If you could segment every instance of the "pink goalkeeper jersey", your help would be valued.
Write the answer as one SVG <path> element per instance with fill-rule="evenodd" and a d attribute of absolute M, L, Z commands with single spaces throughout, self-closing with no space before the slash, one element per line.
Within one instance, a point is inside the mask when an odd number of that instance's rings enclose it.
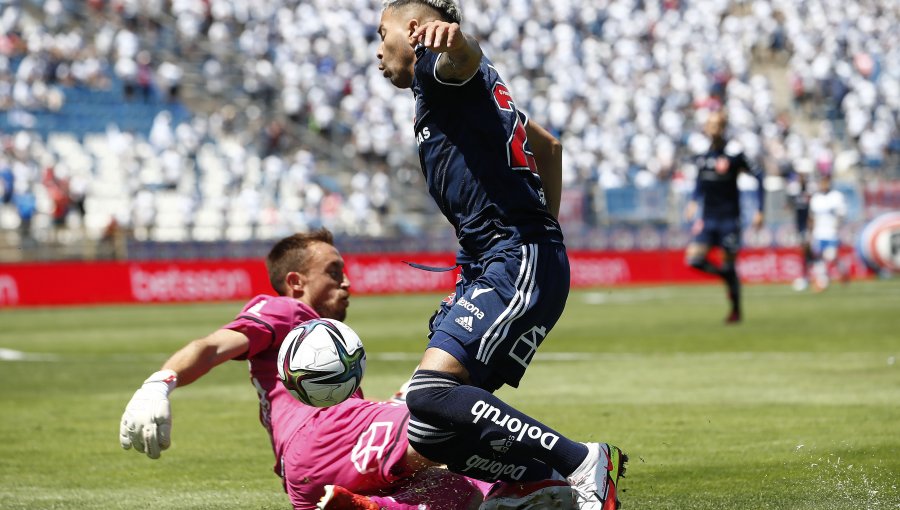
<path fill-rule="evenodd" d="M 364 400 L 360 390 L 343 403 L 328 408 L 317 408 L 303 404 L 290 395 L 278 379 L 276 361 L 281 342 L 290 330 L 305 321 L 320 317 L 309 306 L 292 298 L 260 295 L 250 300 L 234 320 L 222 328 L 240 331 L 249 338 L 249 351 L 239 359 L 249 360 L 251 381 L 257 391 L 260 402 L 260 421 L 269 433 L 276 459 L 274 471 L 285 480 L 285 487 L 295 508 L 312 509 L 323 492 L 324 483 L 333 483 L 360 491 L 377 491 L 389 488 L 400 478 L 407 475 L 403 461 L 408 444 L 404 428 L 409 413 L 405 406 Z"/>
<path fill-rule="evenodd" d="M 240 331 L 249 338 L 249 349 L 246 354 L 235 359 L 248 359 L 251 382 L 256 389 L 260 402 L 260 421 L 269 433 L 276 457 L 275 472 L 282 476 L 279 460 L 285 444 L 300 426 L 323 409 L 305 405 L 295 399 L 278 380 L 276 361 L 281 342 L 293 328 L 308 320 L 319 318 L 318 314 L 306 304 L 289 297 L 279 296 L 258 295 L 249 301 L 235 319 L 223 328 Z M 362 398 L 361 390 L 354 397 Z"/>

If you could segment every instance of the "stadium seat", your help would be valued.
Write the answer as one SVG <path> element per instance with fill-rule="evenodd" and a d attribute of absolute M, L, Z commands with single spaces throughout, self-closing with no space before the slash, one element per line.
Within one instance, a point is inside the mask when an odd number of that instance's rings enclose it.
<path fill-rule="evenodd" d="M 159 242 L 183 242 L 189 240 L 189 230 L 181 225 L 172 225 L 158 224 L 155 228 L 151 230 L 151 240 Z"/>
<path fill-rule="evenodd" d="M 5 230 L 13 230 L 19 227 L 21 220 L 19 215 L 13 207 L 0 205 L 0 229 Z"/>
<path fill-rule="evenodd" d="M 222 240 L 224 233 L 222 227 L 195 225 L 191 231 L 191 238 L 196 241 L 207 242 L 212 242 Z"/>
<path fill-rule="evenodd" d="M 248 225 L 230 225 L 225 232 L 225 238 L 229 241 L 237 242 L 250 240 L 253 236 L 253 228 Z"/>

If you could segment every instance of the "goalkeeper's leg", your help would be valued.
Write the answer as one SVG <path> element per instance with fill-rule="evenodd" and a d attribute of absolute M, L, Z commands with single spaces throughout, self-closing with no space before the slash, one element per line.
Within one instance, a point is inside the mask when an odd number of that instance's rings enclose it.
<path fill-rule="evenodd" d="M 326 493 L 320 501 L 317 508 L 323 510 L 476 510 L 482 502 L 483 494 L 489 490 L 492 484 L 468 479 L 441 468 L 433 467 L 420 472 L 400 485 L 391 493 L 384 495 L 361 495 L 339 486 L 326 486 Z"/>

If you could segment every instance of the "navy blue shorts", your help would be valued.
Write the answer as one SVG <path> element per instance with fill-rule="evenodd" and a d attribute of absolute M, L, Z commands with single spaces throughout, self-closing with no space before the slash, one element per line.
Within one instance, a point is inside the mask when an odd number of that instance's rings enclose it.
<path fill-rule="evenodd" d="M 484 261 L 463 265 L 455 293 L 445 298 L 432 320 L 429 346 L 448 352 L 465 366 L 474 385 L 493 391 L 505 384 L 517 387 L 537 349 L 562 314 L 569 291 L 570 277 L 569 263 L 564 245 L 557 243 L 521 245 L 496 253 Z"/>
<path fill-rule="evenodd" d="M 795 225 L 799 236 L 803 239 L 807 239 L 808 222 L 809 214 L 809 209 L 797 209 L 795 216 Z"/>
<path fill-rule="evenodd" d="M 740 219 L 704 219 L 703 230 L 694 237 L 693 242 L 705 245 L 711 247 L 718 246 L 727 252 L 736 253 L 741 249 L 741 228 Z"/>

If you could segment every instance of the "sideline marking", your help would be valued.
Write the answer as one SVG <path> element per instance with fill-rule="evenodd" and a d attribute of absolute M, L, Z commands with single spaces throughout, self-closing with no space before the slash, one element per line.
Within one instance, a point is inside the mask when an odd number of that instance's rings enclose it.
<path fill-rule="evenodd" d="M 767 359 L 785 360 L 793 358 L 796 353 L 742 351 L 726 352 L 706 352 L 702 353 L 677 351 L 662 353 L 572 351 L 570 352 L 536 352 L 535 360 L 543 362 L 555 362 L 629 360 L 653 359 L 662 357 L 689 360 L 724 357 L 736 360 Z M 163 353 L 144 353 L 126 354 L 122 353 L 96 356 L 70 356 L 48 353 L 32 353 L 0 348 L 0 362 L 65 362 L 74 363 L 121 362 L 137 363 L 154 362 L 161 363 L 167 359 L 167 355 Z M 380 361 L 407 362 L 418 362 L 421 358 L 421 353 L 405 352 L 381 352 L 368 355 L 369 359 Z M 889 366 L 897 363 L 896 357 L 891 356 L 886 359 Z M 841 355 L 867 355 L 872 353 L 844 352 Z"/>
<path fill-rule="evenodd" d="M 108 356 L 84 358 L 79 356 L 67 357 L 58 354 L 42 353 L 31 353 L 8 349 L 0 348 L 0 362 L 61 362 L 65 361 L 74 362 L 93 362 L 99 360 L 107 360 L 141 362 L 150 360 L 157 361 L 166 359 L 164 354 L 131 355 L 115 354 Z M 610 355 L 607 353 L 585 352 L 549 352 L 543 353 L 537 352 L 537 359 L 544 361 L 571 361 L 595 359 Z M 422 353 L 400 352 L 384 352 L 370 355 L 370 359 L 381 361 L 419 361 Z"/>
<path fill-rule="evenodd" d="M 63 361 L 60 356 L 53 354 L 45 354 L 29 353 L 8 349 L 0 348 L 0 361 L 14 361 L 31 362 L 54 361 Z"/>

